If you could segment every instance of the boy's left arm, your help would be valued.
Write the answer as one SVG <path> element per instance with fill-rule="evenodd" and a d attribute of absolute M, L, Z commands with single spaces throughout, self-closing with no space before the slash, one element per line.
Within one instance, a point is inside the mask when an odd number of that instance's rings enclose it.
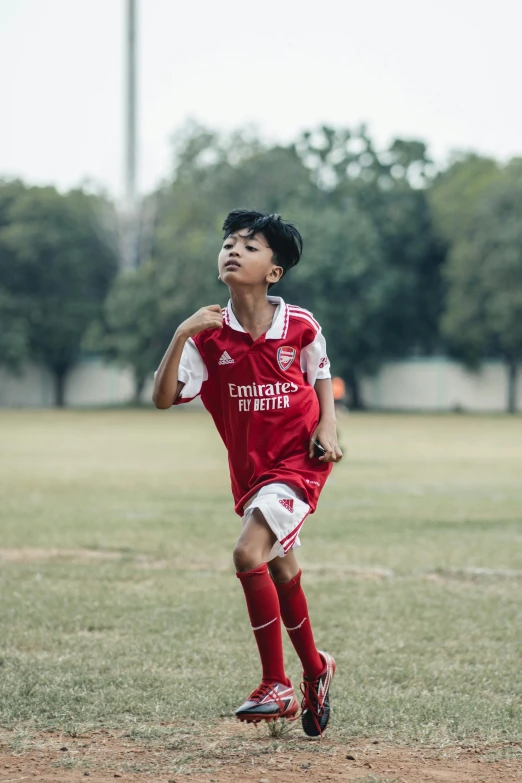
<path fill-rule="evenodd" d="M 327 462 L 339 462 L 342 458 L 342 453 L 338 443 L 335 410 L 331 378 L 317 379 L 314 387 L 319 401 L 320 411 L 320 419 L 317 427 L 314 432 L 310 441 L 309 456 L 313 457 L 314 449 L 313 440 L 317 441 L 325 450 L 325 454 L 319 458 L 320 461 Z"/>

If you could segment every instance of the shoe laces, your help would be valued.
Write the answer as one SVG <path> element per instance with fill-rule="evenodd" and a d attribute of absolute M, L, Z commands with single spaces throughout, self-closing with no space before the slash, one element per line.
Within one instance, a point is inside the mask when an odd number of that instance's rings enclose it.
<path fill-rule="evenodd" d="M 248 700 L 261 702 L 266 696 L 270 696 L 280 705 L 282 704 L 282 700 L 280 699 L 277 691 L 274 687 L 274 684 L 262 682 L 252 693 Z"/>
<path fill-rule="evenodd" d="M 324 712 L 324 708 L 320 705 L 320 701 L 317 690 L 319 686 L 319 679 L 312 681 L 305 680 L 300 683 L 300 689 L 303 696 L 301 707 L 301 716 L 307 709 L 311 714 L 319 735 L 323 735 L 318 718 Z"/>
<path fill-rule="evenodd" d="M 283 700 L 280 697 L 273 683 L 266 683 L 262 682 L 252 693 L 248 700 L 260 702 L 268 695 L 272 697 L 277 704 L 280 709 L 284 706 Z M 301 711 L 292 718 L 286 718 L 290 722 L 294 722 L 302 715 L 302 708 Z"/>

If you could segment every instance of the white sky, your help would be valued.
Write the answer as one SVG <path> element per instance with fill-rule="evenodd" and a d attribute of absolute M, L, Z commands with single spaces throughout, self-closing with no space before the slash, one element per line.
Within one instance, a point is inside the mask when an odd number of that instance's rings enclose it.
<path fill-rule="evenodd" d="M 170 136 L 189 116 L 223 130 L 254 122 L 269 140 L 289 140 L 301 129 L 323 122 L 350 126 L 366 120 L 374 137 L 383 145 L 395 135 L 425 139 L 439 161 L 452 149 L 470 148 L 506 159 L 522 153 L 522 44 L 522 3 L 517 0 L 347 0 L 183 0 L 139 0 L 139 181 L 141 191 L 149 189 L 170 171 Z M 0 176 L 20 176 L 32 183 L 53 183 L 64 189 L 89 178 L 119 195 L 123 180 L 124 0 L 0 0 Z"/>

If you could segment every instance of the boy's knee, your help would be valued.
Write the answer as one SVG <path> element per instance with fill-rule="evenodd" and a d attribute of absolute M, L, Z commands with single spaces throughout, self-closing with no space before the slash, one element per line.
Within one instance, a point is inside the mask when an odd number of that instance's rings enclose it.
<path fill-rule="evenodd" d="M 253 546 L 246 542 L 238 541 L 233 552 L 233 561 L 237 572 L 246 572 L 256 568 L 262 564 L 262 558 Z"/>
<path fill-rule="evenodd" d="M 300 568 L 293 552 L 291 551 L 284 557 L 275 557 L 269 564 L 270 573 L 275 584 L 283 584 L 292 581 L 300 572 Z"/>
<path fill-rule="evenodd" d="M 296 577 L 296 569 L 286 564 L 282 565 L 279 564 L 276 566 L 271 563 L 269 566 L 270 573 L 275 584 L 283 584 L 289 582 Z"/>

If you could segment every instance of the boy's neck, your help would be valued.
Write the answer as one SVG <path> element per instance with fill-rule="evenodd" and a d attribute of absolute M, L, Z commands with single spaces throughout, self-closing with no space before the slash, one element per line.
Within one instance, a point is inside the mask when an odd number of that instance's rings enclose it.
<path fill-rule="evenodd" d="M 241 290 L 237 291 L 230 289 L 230 293 L 233 311 L 236 318 L 245 331 L 251 334 L 252 338 L 256 340 L 270 328 L 274 313 L 274 305 L 270 303 L 267 297 L 267 288 L 257 290 Z"/>

